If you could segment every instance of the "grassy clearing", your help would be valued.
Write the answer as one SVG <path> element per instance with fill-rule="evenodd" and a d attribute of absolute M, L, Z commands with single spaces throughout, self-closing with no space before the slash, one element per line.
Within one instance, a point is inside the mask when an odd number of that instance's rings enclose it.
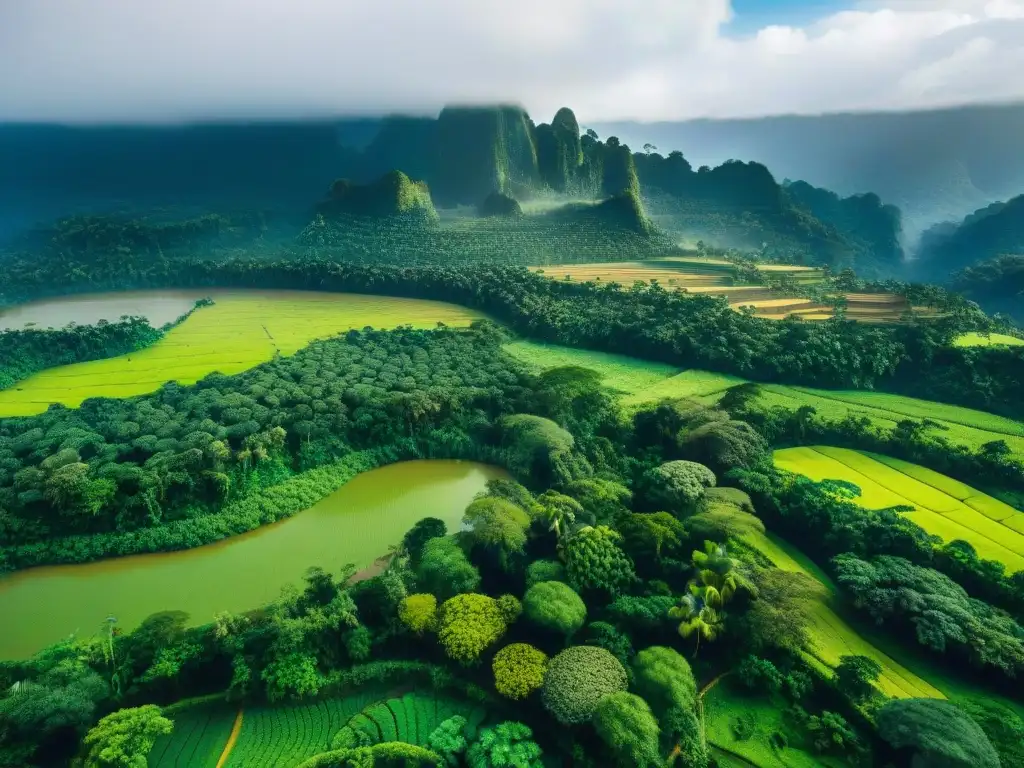
<path fill-rule="evenodd" d="M 724 761 L 726 765 L 743 765 L 741 759 L 761 768 L 818 768 L 846 765 L 841 761 L 816 755 L 802 748 L 798 733 L 786 723 L 784 708 L 766 697 L 746 695 L 730 685 L 729 681 L 724 681 L 707 692 L 703 700 L 706 738 L 709 744 L 732 758 L 733 762 Z"/>
<path fill-rule="evenodd" d="M 953 342 L 954 346 L 961 347 L 994 346 L 1024 346 L 1024 339 L 1003 334 L 992 334 L 987 336 L 977 333 L 967 333 L 959 336 Z"/>
<path fill-rule="evenodd" d="M 207 704 L 190 707 L 169 716 L 175 725 L 170 735 L 159 736 L 148 759 L 150 768 L 214 768 L 229 738 L 238 710 L 222 704 Z"/>
<path fill-rule="evenodd" d="M 876 660 L 883 669 L 877 685 L 885 695 L 897 698 L 913 698 L 918 697 L 945 698 L 939 690 L 863 638 L 833 608 L 836 591 L 835 585 L 827 575 L 801 553 L 776 537 L 770 535 L 751 535 L 745 539 L 746 543 L 758 550 L 780 569 L 804 574 L 822 583 L 826 589 L 826 598 L 816 607 L 811 631 L 812 647 L 808 649 L 808 660 L 823 669 L 837 666 L 842 655 L 864 655 Z"/>
<path fill-rule="evenodd" d="M 0 417 L 32 415 L 44 411 L 54 401 L 73 408 L 92 397 L 128 397 L 152 392 L 170 380 L 189 385 L 212 373 L 235 374 L 272 359 L 275 354 L 292 355 L 313 340 L 364 327 L 391 328 L 400 325 L 428 328 L 441 321 L 449 325 L 465 325 L 481 315 L 470 310 L 441 302 L 413 299 L 345 294 L 287 291 L 213 292 L 214 306 L 201 309 L 152 347 L 119 357 L 65 366 L 43 371 L 19 383 L 17 387 L 0 392 Z"/>
<path fill-rule="evenodd" d="M 872 509 L 901 505 L 915 507 L 907 515 L 927 531 L 947 541 L 959 539 L 969 542 L 981 557 L 1002 562 L 1010 573 L 1024 570 L 1024 514 L 992 497 L 936 473 L 886 457 L 840 448 L 817 446 L 785 449 L 775 452 L 775 464 L 782 469 L 805 475 L 815 480 L 836 479 L 855 483 L 861 490 L 860 504 Z"/>
<path fill-rule="evenodd" d="M 719 393 L 744 380 L 733 376 L 698 370 L 681 371 L 676 367 L 664 364 L 644 361 L 631 357 L 524 341 L 504 345 L 505 351 L 534 370 L 541 371 L 561 366 L 579 366 L 594 370 L 602 376 L 604 385 L 621 396 L 625 406 L 636 406 L 666 398 L 703 397 Z"/>

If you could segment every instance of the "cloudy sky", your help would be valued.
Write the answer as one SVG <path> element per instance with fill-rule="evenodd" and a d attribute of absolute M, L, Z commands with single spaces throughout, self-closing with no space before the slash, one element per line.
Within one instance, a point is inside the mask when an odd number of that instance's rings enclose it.
<path fill-rule="evenodd" d="M 394 111 L 431 112 L 447 102 L 505 101 L 523 103 L 535 118 L 546 120 L 562 104 L 573 107 L 582 121 L 626 119 L 654 120 L 921 107 L 1024 99 L 1024 0 L 0 0 L 0 120 L 113 121 L 173 121 L 216 118 L 279 117 Z"/>

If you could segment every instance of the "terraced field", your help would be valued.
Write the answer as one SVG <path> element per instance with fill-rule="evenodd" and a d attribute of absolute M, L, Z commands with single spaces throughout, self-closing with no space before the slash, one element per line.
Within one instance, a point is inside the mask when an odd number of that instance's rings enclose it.
<path fill-rule="evenodd" d="M 238 711 L 222 702 L 189 707 L 169 716 L 175 725 L 170 735 L 158 737 L 148 759 L 150 768 L 196 768 L 215 767 L 229 739 Z"/>
<path fill-rule="evenodd" d="M 659 401 L 664 398 L 700 397 L 717 394 L 743 381 L 737 377 L 700 370 L 685 371 L 669 365 L 639 360 L 631 357 L 584 350 L 574 348 L 520 341 L 505 345 L 505 351 L 538 372 L 560 366 L 578 366 L 592 369 L 602 375 L 604 385 L 621 395 L 623 404 L 630 406 Z"/>
<path fill-rule="evenodd" d="M 833 608 L 836 589 L 830 578 L 801 553 L 771 534 L 753 534 L 745 538 L 745 542 L 759 551 L 780 569 L 807 575 L 824 585 L 826 591 L 825 598 L 815 608 L 811 632 L 813 646 L 807 650 L 806 659 L 823 670 L 837 666 L 842 655 L 863 655 L 875 659 L 883 669 L 877 684 L 885 695 L 897 698 L 944 698 L 942 692 L 866 640 L 845 621 Z"/>
<path fill-rule="evenodd" d="M 125 356 L 59 367 L 41 372 L 0 393 L 0 417 L 31 415 L 45 411 L 51 402 L 76 407 L 90 397 L 128 397 L 154 391 L 169 380 L 189 385 L 215 371 L 232 375 L 271 359 L 276 354 L 291 355 L 314 340 L 365 327 L 390 328 L 400 325 L 429 328 L 441 321 L 449 325 L 466 325 L 481 315 L 468 309 L 440 302 L 413 299 L 346 294 L 288 291 L 213 292 L 214 306 L 199 310 L 154 346 Z"/>
<path fill-rule="evenodd" d="M 991 346 L 1024 346 L 1024 339 L 1003 334 L 996 334 L 984 335 L 976 333 L 966 333 L 956 338 L 953 342 L 955 346 L 962 347 Z"/>
<path fill-rule="evenodd" d="M 737 266 L 727 261 L 711 258 L 666 256 L 655 259 L 636 261 L 549 265 L 531 268 L 557 280 L 591 281 L 620 284 L 627 287 L 638 281 L 655 281 L 666 287 L 727 298 L 732 308 L 738 311 L 745 307 L 752 307 L 756 316 L 779 321 L 791 315 L 799 315 L 806 320 L 825 320 L 834 316 L 831 306 L 760 285 L 737 284 L 738 277 Z M 846 314 L 848 318 L 869 322 L 898 322 L 910 307 L 905 297 L 886 293 L 844 293 L 847 303 Z M 788 275 L 800 283 L 813 284 L 822 281 L 823 273 L 817 268 L 798 265 L 759 265 L 759 271 L 776 275 Z M 917 314 L 930 314 L 926 308 L 915 308 Z"/>
<path fill-rule="evenodd" d="M 834 479 L 854 483 L 862 490 L 859 503 L 868 508 L 876 509 L 899 505 L 913 506 L 915 511 L 905 513 L 925 530 L 947 541 L 958 539 L 970 542 L 981 557 L 1002 562 L 1010 573 L 1024 570 L 1024 514 L 1005 503 L 952 479 L 922 467 L 885 456 L 826 446 L 781 449 L 775 452 L 775 463 L 779 468 L 805 475 L 815 480 Z"/>

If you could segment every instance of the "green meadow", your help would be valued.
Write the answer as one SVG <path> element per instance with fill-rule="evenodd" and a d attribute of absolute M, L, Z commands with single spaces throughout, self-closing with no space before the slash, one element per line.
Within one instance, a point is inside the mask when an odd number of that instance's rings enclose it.
<path fill-rule="evenodd" d="M 838 665 L 842 655 L 863 655 L 874 659 L 883 669 L 876 686 L 886 695 L 895 698 L 945 698 L 939 690 L 867 641 L 832 608 L 836 588 L 827 575 L 802 554 L 777 537 L 767 534 L 751 534 L 744 539 L 745 543 L 758 550 L 779 569 L 803 574 L 823 584 L 826 591 L 824 599 L 815 606 L 813 623 L 811 628 L 812 646 L 807 649 L 806 661 L 825 671 Z"/>
<path fill-rule="evenodd" d="M 834 479 L 852 482 L 862 490 L 857 502 L 867 508 L 878 509 L 900 505 L 914 507 L 907 515 L 928 532 L 948 542 L 957 539 L 969 542 L 981 557 L 1002 562 L 1010 573 L 1024 570 L 1024 514 L 1004 503 L 964 484 L 925 468 L 885 456 L 835 447 L 815 446 L 783 449 L 775 452 L 775 463 L 779 468 L 807 476 L 814 480 Z"/>
<path fill-rule="evenodd" d="M 211 373 L 236 374 L 272 359 L 276 355 L 292 355 L 316 339 L 370 326 L 381 330 L 403 325 L 429 329 L 440 322 L 450 325 L 466 325 L 481 315 L 468 309 L 436 301 L 378 296 L 294 291 L 249 291 L 213 292 L 214 305 L 199 310 L 152 347 L 123 356 L 45 370 L 0 393 L 0 417 L 25 416 L 43 412 L 53 402 L 75 408 L 88 398 L 101 397 L 123 398 L 152 392 L 170 380 L 185 385 L 194 383 Z"/>
<path fill-rule="evenodd" d="M 783 407 L 794 411 L 805 404 L 814 407 L 819 416 L 838 421 L 851 414 L 867 417 L 879 427 L 891 428 L 904 419 L 929 419 L 945 427 L 940 433 L 952 442 L 976 449 L 991 441 L 1004 440 L 1016 455 L 1024 458 L 1024 423 L 982 411 L 887 393 L 846 390 L 826 390 L 775 384 L 762 384 L 759 403 L 766 407 Z M 711 403 L 729 388 L 746 380 L 736 376 L 699 370 L 683 370 L 670 365 L 641 360 L 633 357 L 523 341 L 518 341 L 504 346 L 506 352 L 535 370 L 571 365 L 589 368 L 601 374 L 605 385 L 622 396 L 622 402 L 629 407 L 669 398 L 694 398 Z"/>
<path fill-rule="evenodd" d="M 737 377 L 700 370 L 683 370 L 670 365 L 640 360 L 633 357 L 523 341 L 518 341 L 504 346 L 505 351 L 534 370 L 541 371 L 562 366 L 578 366 L 591 369 L 600 374 L 605 386 L 622 396 L 622 402 L 629 407 L 667 398 L 706 397 L 720 394 L 730 387 L 745 381 Z"/>
<path fill-rule="evenodd" d="M 1004 334 L 993 334 L 985 335 L 977 333 L 965 333 L 956 338 L 953 342 L 955 346 L 962 347 L 991 346 L 1024 346 L 1024 339 L 1017 337 Z"/>

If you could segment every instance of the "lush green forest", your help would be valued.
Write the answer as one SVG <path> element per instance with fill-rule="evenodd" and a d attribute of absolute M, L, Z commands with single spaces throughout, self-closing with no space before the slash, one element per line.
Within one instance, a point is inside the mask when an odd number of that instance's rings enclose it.
<path fill-rule="evenodd" d="M 41 370 L 161 348 L 234 366 L 184 383 L 162 373 L 135 397 L 92 397 L 0 419 L 0 612 L 19 586 L 39 578 L 89 590 L 83 569 L 123 558 L 139 567 L 220 541 L 225 546 L 292 523 L 361 474 L 415 459 L 457 459 L 491 466 L 447 520 L 424 516 L 365 563 L 312 564 L 300 583 L 284 584 L 271 557 L 250 574 L 282 589 L 271 602 L 199 617 L 161 603 L 141 623 L 103 613 L 31 655 L 0 661 L 0 766 L 312 766 L 359 768 L 426 765 L 456 768 L 826 766 L 999 768 L 1024 764 L 1024 545 L 1024 346 L 982 343 L 993 332 L 1015 340 L 1020 331 L 948 289 L 880 279 L 876 266 L 899 259 L 900 214 L 872 194 L 845 198 L 802 183 L 779 185 L 762 164 L 735 162 L 694 171 L 680 153 L 635 152 L 615 139 L 583 132 L 569 109 L 538 126 L 518 107 L 447 108 L 435 119 L 389 118 L 361 150 L 345 152 L 342 172 L 289 233 L 257 217 L 71 217 L 23 238 L 2 253 L 2 305 L 57 295 L 149 289 L 314 291 L 328 306 L 373 296 L 393 305 L 387 330 L 348 323 L 318 334 L 310 309 L 266 292 L 235 307 L 200 300 L 191 312 L 217 320 L 177 337 L 137 316 L 99 325 L 0 331 L 0 389 L 11 389 Z M 720 297 L 661 285 L 551 279 L 527 265 L 654 257 L 728 269 L 729 278 L 835 305 L 829 320 L 765 319 Z M 845 296 L 876 293 L 933 311 L 879 324 L 847 318 Z M 710 225 L 733 236 L 742 253 L 701 243 L 696 261 L 679 258 L 671 228 Z M 397 319 L 411 298 L 449 302 L 465 326 Z M 296 315 L 294 338 L 259 315 L 235 316 L 256 300 Z M 1014 269 L 1002 260 L 960 275 L 968 296 Z M 337 544 L 356 533 L 339 513 L 319 534 Z M 411 503 L 396 485 L 385 510 Z M 801 282 L 800 266 L 825 264 Z"/>

